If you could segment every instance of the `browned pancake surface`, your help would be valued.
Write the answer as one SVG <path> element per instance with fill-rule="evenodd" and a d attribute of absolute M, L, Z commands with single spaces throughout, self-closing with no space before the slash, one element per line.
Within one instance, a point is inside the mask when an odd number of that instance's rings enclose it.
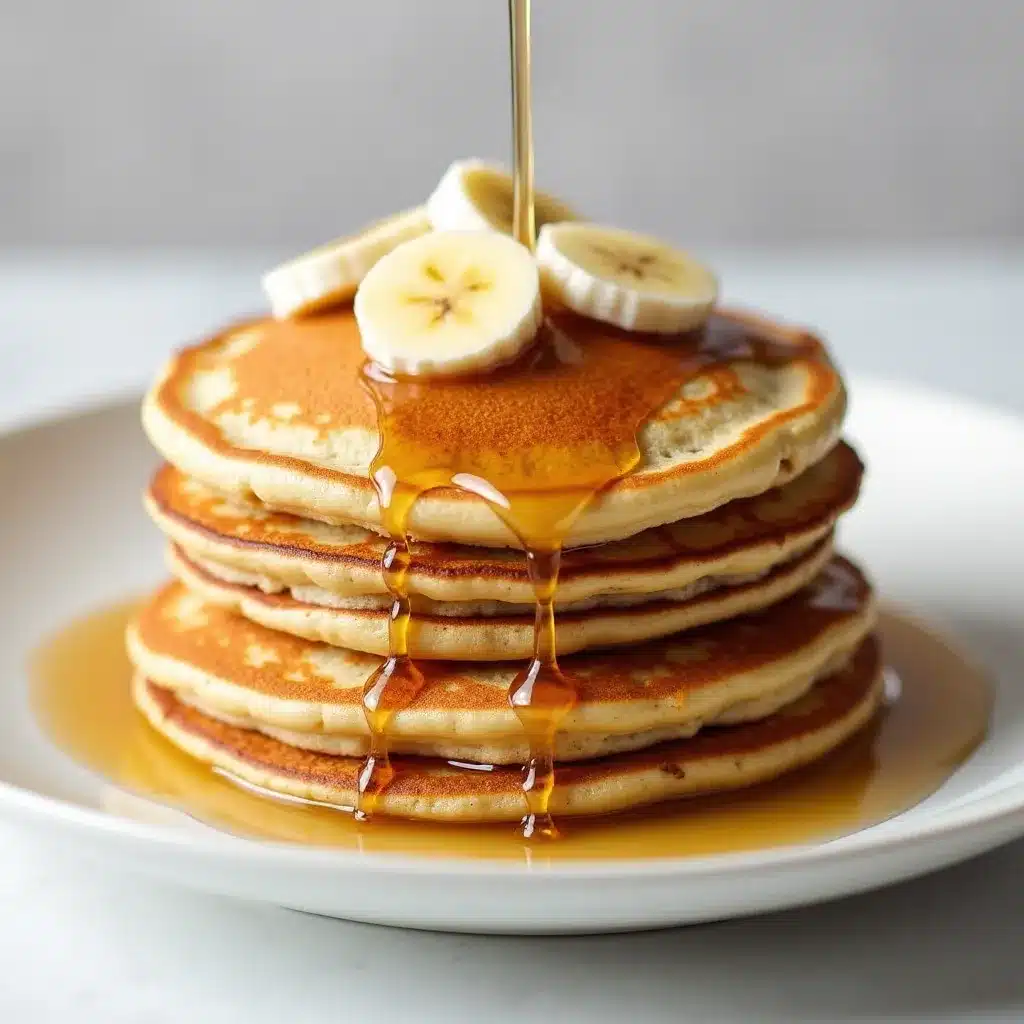
<path fill-rule="evenodd" d="M 543 374 L 516 374 L 493 380 L 474 378 L 431 383 L 407 410 L 417 421 L 408 428 L 425 446 L 438 451 L 468 450 L 506 455 L 509 437 L 516 437 L 519 449 L 559 446 L 569 450 L 584 450 L 604 437 L 611 448 L 624 431 L 615 421 L 623 381 L 637 378 L 639 365 L 644 379 L 655 381 L 675 375 L 680 356 L 676 348 L 590 320 L 568 314 L 554 318 L 555 329 L 565 329 L 587 358 L 563 360 Z M 181 400 L 179 389 L 194 371 L 221 367 L 224 355 L 217 340 L 196 346 L 180 355 L 176 371 L 161 385 L 157 400 L 165 410 L 213 449 L 229 454 L 235 451 L 211 420 L 225 414 L 256 420 L 286 420 L 289 426 L 308 430 L 315 441 L 335 429 L 363 428 L 376 434 L 378 413 L 360 378 L 365 355 L 350 307 L 314 318 L 259 321 L 260 343 L 240 348 L 231 359 L 233 391 L 202 417 Z M 718 347 L 744 360 L 750 343 L 789 346 L 807 374 L 804 403 L 783 415 L 792 418 L 821 403 L 842 385 L 823 348 L 803 334 L 804 349 L 794 348 L 781 329 L 772 330 L 758 321 L 721 312 L 713 315 L 706 330 L 725 339 Z M 728 365 L 717 365 L 695 378 L 701 385 L 657 410 L 653 419 L 666 421 L 700 415 L 742 392 L 743 386 Z M 296 460 L 250 449 L 244 456 L 286 464 Z M 445 498 L 477 502 L 478 497 L 454 488 Z M 692 462 L 671 471 L 685 474 L 708 468 Z M 631 474 L 614 486 L 627 489 L 635 484 Z M 745 436 L 735 443 L 741 447 L 757 439 Z M 317 466 L 317 473 L 330 477 L 335 471 Z M 728 459 L 732 452 L 717 452 L 714 460 Z"/>

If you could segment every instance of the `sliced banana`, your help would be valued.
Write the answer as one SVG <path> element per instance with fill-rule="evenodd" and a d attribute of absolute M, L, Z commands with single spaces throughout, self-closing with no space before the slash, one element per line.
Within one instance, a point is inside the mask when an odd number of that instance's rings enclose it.
<path fill-rule="evenodd" d="M 654 238 L 623 230 L 582 223 L 557 223 L 545 225 L 539 235 L 536 254 L 546 291 L 567 307 L 579 314 L 633 331 L 661 333 L 676 333 L 695 328 L 705 321 L 716 300 L 719 286 L 714 275 L 694 258 Z"/>
<path fill-rule="evenodd" d="M 542 321 L 538 268 L 530 252 L 512 238 L 494 232 L 439 231 L 405 243 L 380 260 L 366 276 L 355 295 L 354 310 L 365 352 L 388 372 L 412 376 L 447 376 L 483 370 L 509 361 L 530 344 Z"/>
<path fill-rule="evenodd" d="M 350 299 L 369 270 L 383 257 L 401 243 L 426 234 L 432 228 L 423 206 L 381 220 L 355 235 L 330 242 L 272 270 L 263 277 L 262 283 L 274 316 L 279 319 L 311 313 Z"/>
<path fill-rule="evenodd" d="M 454 162 L 447 170 L 426 204 L 427 216 L 436 230 L 487 230 L 513 234 L 513 181 L 511 175 L 499 166 L 473 159 Z M 577 215 L 572 209 L 553 196 L 535 191 L 534 204 L 537 229 L 549 222 L 577 220 Z"/>

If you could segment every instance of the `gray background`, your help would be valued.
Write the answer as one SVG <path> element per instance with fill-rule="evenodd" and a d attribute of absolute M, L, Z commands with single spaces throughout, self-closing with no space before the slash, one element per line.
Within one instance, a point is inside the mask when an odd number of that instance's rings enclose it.
<path fill-rule="evenodd" d="M 1024 232 L 1024 0 L 536 0 L 534 16 L 538 179 L 593 217 L 648 228 L 687 242 L 738 244 L 844 243 L 1016 239 Z M 314 241 L 422 198 L 450 159 L 464 155 L 507 156 L 507 0 L 0 0 L 0 244 L 104 242 L 134 244 L 292 245 Z"/>

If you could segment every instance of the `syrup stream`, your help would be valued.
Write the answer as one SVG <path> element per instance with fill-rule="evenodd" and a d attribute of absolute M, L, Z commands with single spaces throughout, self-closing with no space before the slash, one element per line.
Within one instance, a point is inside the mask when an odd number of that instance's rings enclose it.
<path fill-rule="evenodd" d="M 535 221 L 532 116 L 531 15 L 531 0 L 509 0 L 513 135 L 513 172 L 514 192 L 513 213 L 514 237 L 532 251 L 535 245 Z"/>

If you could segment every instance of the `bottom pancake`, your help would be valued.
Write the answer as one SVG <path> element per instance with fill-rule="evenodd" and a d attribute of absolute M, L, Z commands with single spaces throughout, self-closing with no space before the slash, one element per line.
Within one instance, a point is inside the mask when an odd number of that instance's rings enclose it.
<path fill-rule="evenodd" d="M 822 758 L 869 722 L 883 700 L 878 640 L 869 637 L 843 669 L 819 682 L 811 691 L 773 715 L 752 723 L 704 730 L 692 738 L 665 743 L 637 752 L 559 767 L 550 807 L 555 815 L 595 815 L 612 813 L 676 798 L 746 787 L 775 777 Z M 177 699 L 173 693 L 136 676 L 134 702 L 155 729 L 188 754 L 245 782 L 282 795 L 349 809 L 355 805 L 362 759 L 300 750 L 264 735 L 213 719 Z M 518 821 L 525 812 L 519 768 L 459 764 L 424 758 L 395 758 L 396 778 L 378 800 L 380 814 L 424 820 L 475 822 Z"/>
<path fill-rule="evenodd" d="M 817 676 L 807 675 L 774 687 L 760 696 L 739 701 L 703 718 L 692 718 L 633 732 L 607 734 L 595 733 L 568 734 L 560 731 L 555 738 L 555 757 L 564 762 L 586 760 L 627 752 L 693 736 L 703 727 L 740 724 L 767 717 L 797 700 L 814 685 Z M 317 752 L 362 758 L 368 751 L 367 737 L 319 732 L 305 732 L 273 726 L 249 715 L 234 715 L 206 702 L 199 695 L 170 687 L 176 698 L 206 716 L 240 728 L 260 732 L 287 745 Z M 493 740 L 489 743 L 419 740 L 403 737 L 397 745 L 392 739 L 392 750 L 409 755 L 446 760 L 493 763 L 503 765 L 524 763 L 530 756 L 527 741 L 518 738 L 503 743 Z M 846 659 L 845 654 L 828 661 L 820 674 L 828 675 L 841 668 Z"/>

